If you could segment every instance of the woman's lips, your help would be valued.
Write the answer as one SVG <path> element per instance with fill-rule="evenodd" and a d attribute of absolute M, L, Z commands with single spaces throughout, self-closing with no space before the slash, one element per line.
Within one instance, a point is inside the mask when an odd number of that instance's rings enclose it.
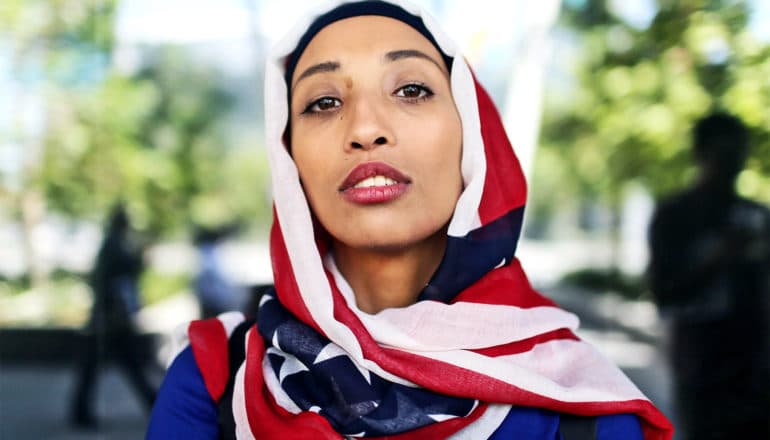
<path fill-rule="evenodd" d="M 351 202 L 361 204 L 369 204 L 384 203 L 396 199 L 406 192 L 411 181 L 407 176 L 391 166 L 381 162 L 371 162 L 358 165 L 350 172 L 338 190 L 343 198 Z"/>

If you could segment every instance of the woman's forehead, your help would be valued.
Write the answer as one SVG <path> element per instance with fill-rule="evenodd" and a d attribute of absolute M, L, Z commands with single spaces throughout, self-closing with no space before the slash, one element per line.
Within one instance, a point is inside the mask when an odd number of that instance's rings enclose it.
<path fill-rule="evenodd" d="M 415 29 L 399 20 L 388 17 L 371 15 L 352 17 L 334 22 L 324 28 L 314 36 L 299 58 L 292 83 L 296 80 L 298 73 L 308 66 L 322 62 L 344 60 L 348 55 L 359 54 L 382 56 L 388 52 L 396 50 L 412 49 L 421 51 L 440 61 L 441 56 L 433 44 Z"/>

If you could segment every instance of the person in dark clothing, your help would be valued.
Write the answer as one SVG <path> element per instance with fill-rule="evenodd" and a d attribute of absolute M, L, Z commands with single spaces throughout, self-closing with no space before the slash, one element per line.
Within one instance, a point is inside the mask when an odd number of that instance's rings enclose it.
<path fill-rule="evenodd" d="M 80 362 L 73 402 L 72 423 L 78 426 L 89 427 L 96 424 L 93 406 L 95 387 L 99 371 L 107 358 L 114 359 L 120 365 L 147 409 L 150 410 L 154 401 L 156 390 L 145 375 L 143 361 L 146 357 L 140 336 L 135 329 L 132 318 L 140 308 L 138 278 L 143 268 L 142 253 L 130 239 L 130 225 L 129 218 L 123 206 L 118 204 L 112 213 L 89 281 L 95 298 L 80 355 Z"/>
<path fill-rule="evenodd" d="M 193 240 L 199 255 L 199 269 L 193 280 L 193 288 L 199 303 L 201 318 L 207 318 L 214 317 L 225 312 L 242 309 L 241 302 L 246 295 L 245 291 L 230 280 L 223 269 L 219 252 L 220 244 L 236 229 L 235 225 L 216 228 L 198 227 Z"/>
<path fill-rule="evenodd" d="M 660 204 L 654 216 L 650 231 L 651 264 L 650 281 L 661 315 L 671 322 L 670 359 L 674 373 L 675 395 L 683 430 L 689 439 L 770 439 L 770 341 L 768 327 L 770 287 L 770 210 L 738 195 L 735 190 L 735 179 L 743 168 L 748 152 L 748 132 L 741 121 L 731 115 L 716 113 L 701 119 L 694 127 L 694 156 L 700 170 L 699 179 L 692 187 Z"/>

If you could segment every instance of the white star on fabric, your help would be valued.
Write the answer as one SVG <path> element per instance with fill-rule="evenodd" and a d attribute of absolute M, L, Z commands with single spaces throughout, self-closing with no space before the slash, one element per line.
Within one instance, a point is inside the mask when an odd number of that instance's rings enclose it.
<path fill-rule="evenodd" d="M 294 356 L 285 356 L 284 361 L 282 365 L 279 374 L 279 382 L 282 383 L 286 377 L 303 371 L 308 371 L 308 368 L 303 364 Z"/>
<path fill-rule="evenodd" d="M 348 435 L 345 437 L 352 438 L 360 438 L 365 436 L 366 435 L 366 431 L 355 434 Z"/>
<path fill-rule="evenodd" d="M 260 306 L 269 301 L 274 299 L 275 298 L 271 295 L 263 295 L 260 300 L 259 305 Z"/>
<path fill-rule="evenodd" d="M 454 418 L 458 417 L 457 416 L 448 414 L 428 414 L 427 416 L 437 422 L 441 422 Z"/>
<path fill-rule="evenodd" d="M 285 353 L 273 347 L 270 347 L 266 349 L 266 354 L 271 354 L 279 356 L 284 359 L 288 356 Z"/>
<path fill-rule="evenodd" d="M 320 351 L 313 362 L 313 364 L 318 364 L 324 361 L 337 357 L 342 356 L 346 356 L 347 354 L 342 348 L 335 344 L 329 343 Z"/>
<path fill-rule="evenodd" d="M 335 344 L 329 343 L 319 352 L 314 361 L 313 364 L 317 364 L 330 359 L 341 356 L 347 356 L 347 353 L 342 348 Z M 351 358 L 350 359 L 351 363 L 356 367 L 367 382 L 367 383 L 371 385 L 371 378 L 369 370 L 362 367 Z"/>
<path fill-rule="evenodd" d="M 275 331 L 272 338 L 272 345 L 278 350 L 283 351 L 283 350 L 280 346 L 278 340 L 278 336 L 277 331 Z"/>

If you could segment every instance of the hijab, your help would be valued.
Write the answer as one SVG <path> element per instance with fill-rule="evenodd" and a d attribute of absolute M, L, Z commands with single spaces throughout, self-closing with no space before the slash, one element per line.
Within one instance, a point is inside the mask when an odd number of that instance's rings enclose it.
<path fill-rule="evenodd" d="M 275 289 L 262 297 L 255 327 L 246 334 L 245 360 L 235 376 L 232 406 L 238 438 L 313 438 L 368 437 L 402 439 L 419 438 L 488 438 L 514 406 L 533 407 L 580 415 L 638 414 L 647 440 L 671 438 L 670 423 L 621 371 L 575 335 L 579 320 L 533 289 L 515 255 L 527 197 L 524 176 L 493 103 L 454 44 L 430 16 L 404 1 L 334 1 L 306 16 L 271 50 L 266 67 L 265 92 L 266 137 L 274 197 L 274 221 L 269 238 Z M 464 187 L 448 227 L 447 247 L 442 262 L 414 305 L 369 314 L 358 309 L 351 287 L 337 269 L 323 228 L 314 220 L 284 136 L 289 122 L 288 81 L 299 57 L 316 32 L 336 20 L 361 15 L 381 15 L 395 18 L 415 28 L 438 48 L 450 70 L 450 85 L 463 127 L 461 169 Z M 239 318 L 222 316 L 215 332 L 229 335 Z M 220 395 L 224 384 L 206 380 L 211 393 Z M 199 343 L 214 353 L 222 349 Z M 213 374 L 202 367 L 204 378 Z"/>

